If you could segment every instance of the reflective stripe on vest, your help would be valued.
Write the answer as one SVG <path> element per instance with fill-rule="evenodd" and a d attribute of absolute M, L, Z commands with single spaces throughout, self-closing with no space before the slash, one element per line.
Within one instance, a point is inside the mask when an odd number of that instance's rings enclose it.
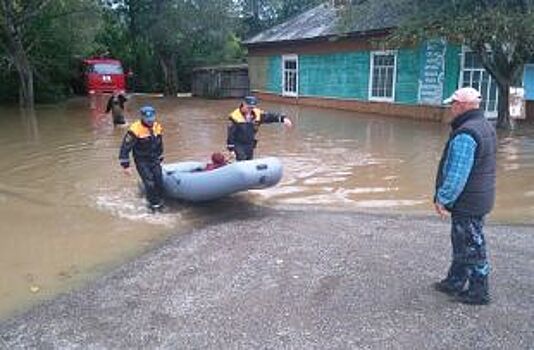
<path fill-rule="evenodd" d="M 233 122 L 238 123 L 243 123 L 247 122 L 244 117 L 239 108 L 238 108 L 231 113 L 229 117 Z M 253 114 L 255 123 L 260 123 L 261 119 L 261 115 L 262 111 L 258 108 L 254 108 L 251 113 Z"/>
<path fill-rule="evenodd" d="M 146 138 L 151 136 L 150 129 L 150 128 L 146 126 L 139 120 L 135 122 L 130 126 L 129 131 L 133 133 L 137 138 Z M 163 132 L 162 127 L 158 122 L 154 122 L 154 124 L 152 127 L 153 135 L 156 136 L 162 135 Z"/>

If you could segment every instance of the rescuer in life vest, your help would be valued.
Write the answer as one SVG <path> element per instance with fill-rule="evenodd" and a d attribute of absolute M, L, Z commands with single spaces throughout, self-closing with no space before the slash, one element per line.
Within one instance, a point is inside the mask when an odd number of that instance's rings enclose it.
<path fill-rule="evenodd" d="M 121 165 L 127 173 L 131 172 L 129 168 L 130 164 L 129 155 L 130 151 L 133 151 L 133 156 L 138 173 L 141 178 L 144 185 L 146 197 L 148 201 L 150 209 L 154 212 L 160 210 L 163 206 L 163 187 L 161 163 L 163 160 L 163 151 L 162 128 L 161 124 L 156 121 L 156 110 L 151 106 L 145 106 L 140 109 L 141 119 L 132 124 L 125 135 L 120 149 L 119 160 Z"/>
<path fill-rule="evenodd" d="M 283 124 L 288 127 L 292 126 L 291 120 L 285 115 L 276 113 L 265 112 L 257 108 L 258 100 L 253 96 L 246 96 L 238 108 L 229 115 L 230 125 L 228 126 L 227 147 L 229 151 L 234 152 L 237 161 L 248 160 L 253 158 L 254 149 L 257 143 L 255 136 L 260 124 L 269 123 L 274 123 L 278 122 Z"/>

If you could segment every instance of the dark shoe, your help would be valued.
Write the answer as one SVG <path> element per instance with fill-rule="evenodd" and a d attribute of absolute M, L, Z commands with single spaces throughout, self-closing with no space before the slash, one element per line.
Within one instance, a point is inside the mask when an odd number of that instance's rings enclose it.
<path fill-rule="evenodd" d="M 164 204 L 163 203 L 160 203 L 156 204 L 151 204 L 149 205 L 149 209 L 150 209 L 152 213 L 160 212 L 160 213 L 162 212 L 164 208 Z"/>
<path fill-rule="evenodd" d="M 455 296 L 462 292 L 458 289 L 450 285 L 446 280 L 443 280 L 439 282 L 435 282 L 432 287 L 437 291 L 444 293 L 451 296 Z"/>
<path fill-rule="evenodd" d="M 473 305 L 487 305 L 491 303 L 491 299 L 489 295 L 488 294 L 478 295 L 472 292 L 468 291 L 463 291 L 465 292 L 460 293 L 455 297 L 455 301 L 466 304 Z"/>

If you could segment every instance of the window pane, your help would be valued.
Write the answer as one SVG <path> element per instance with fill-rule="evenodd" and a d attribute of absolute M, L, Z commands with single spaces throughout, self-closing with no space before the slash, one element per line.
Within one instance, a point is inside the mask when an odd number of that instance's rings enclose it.
<path fill-rule="evenodd" d="M 371 97 L 384 98 L 391 98 L 393 95 L 393 88 L 395 55 L 389 54 L 375 54 L 373 57 L 373 65 L 371 81 Z"/>
<path fill-rule="evenodd" d="M 474 54 L 473 52 L 467 51 L 469 52 L 465 52 L 465 68 L 474 68 L 475 61 Z"/>
<path fill-rule="evenodd" d="M 470 85 L 471 75 L 471 71 L 467 71 L 467 70 L 463 72 L 463 79 L 462 77 L 463 82 L 462 83 L 463 87 L 471 86 Z"/>
<path fill-rule="evenodd" d="M 94 64 L 92 71 L 99 74 L 123 74 L 123 71 L 121 66 L 117 64 L 107 63 L 96 63 L 98 64 Z"/>
<path fill-rule="evenodd" d="M 283 84 L 283 92 L 288 93 L 297 93 L 297 76 L 298 72 L 297 67 L 297 59 L 283 59 L 283 75 L 284 79 Z"/>

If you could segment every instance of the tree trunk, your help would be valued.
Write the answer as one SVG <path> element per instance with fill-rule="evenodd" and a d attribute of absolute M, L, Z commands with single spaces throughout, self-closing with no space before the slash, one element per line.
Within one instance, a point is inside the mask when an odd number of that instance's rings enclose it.
<path fill-rule="evenodd" d="M 37 118 L 34 109 L 21 108 L 20 113 L 21 119 L 26 129 L 26 136 L 27 140 L 35 144 L 39 143 L 40 136 L 39 133 L 39 126 Z"/>
<path fill-rule="evenodd" d="M 13 62 L 17 70 L 19 77 L 20 84 L 19 89 L 19 101 L 21 106 L 25 108 L 33 108 L 34 104 L 33 70 L 26 51 L 23 45 L 22 35 L 20 29 L 20 24 L 17 25 L 17 18 L 14 13 L 13 3 L 4 0 L 2 3 L 3 16 L 4 24 L 3 28 L 6 41 L 4 46 L 7 48 L 7 53 Z M 42 3 L 44 6 L 45 2 Z"/>
<path fill-rule="evenodd" d="M 497 128 L 510 130 L 512 127 L 512 122 L 510 117 L 509 108 L 509 100 L 510 84 L 509 80 L 504 82 L 498 82 L 499 93 L 498 110 Z"/>
<path fill-rule="evenodd" d="M 166 55 L 167 54 L 160 54 L 160 64 L 162 68 L 164 77 L 164 94 L 167 96 L 176 96 L 178 89 L 178 83 L 176 62 L 176 58 L 174 53 Z"/>
<path fill-rule="evenodd" d="M 29 64 L 25 64 L 17 63 L 16 65 L 20 83 L 19 88 L 19 102 L 22 108 L 27 108 L 32 109 L 34 106 L 34 93 L 33 74 L 31 66 Z"/>

